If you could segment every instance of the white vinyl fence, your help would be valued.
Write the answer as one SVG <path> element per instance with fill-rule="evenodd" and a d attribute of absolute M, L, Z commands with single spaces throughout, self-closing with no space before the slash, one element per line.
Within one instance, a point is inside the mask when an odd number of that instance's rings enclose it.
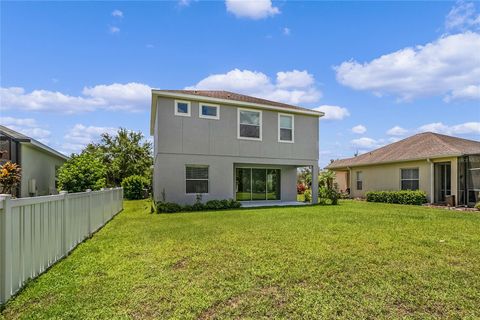
<path fill-rule="evenodd" d="M 58 195 L 13 199 L 8 195 L 0 195 L 0 303 L 4 303 L 23 286 L 26 280 L 35 278 L 58 260 L 65 256 L 80 243 L 101 227 L 123 209 L 123 188 L 118 188 L 76 193 L 70 193 L 63 192 Z"/>

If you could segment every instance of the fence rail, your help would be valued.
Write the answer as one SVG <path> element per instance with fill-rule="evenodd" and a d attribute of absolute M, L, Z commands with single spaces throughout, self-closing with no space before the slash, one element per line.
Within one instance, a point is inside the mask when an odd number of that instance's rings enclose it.
<path fill-rule="evenodd" d="M 123 188 L 114 188 L 70 194 L 65 191 L 58 195 L 13 199 L 8 195 L 0 195 L 0 303 L 4 303 L 23 286 L 26 280 L 35 278 L 57 261 L 66 255 L 86 238 L 104 225 L 115 215 L 123 209 Z"/>

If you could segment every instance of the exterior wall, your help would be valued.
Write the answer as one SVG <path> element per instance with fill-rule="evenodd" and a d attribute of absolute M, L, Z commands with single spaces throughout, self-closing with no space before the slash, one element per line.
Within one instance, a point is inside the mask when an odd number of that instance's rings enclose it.
<path fill-rule="evenodd" d="M 158 154 L 156 158 L 154 168 L 155 175 L 154 184 L 154 197 L 156 201 L 163 200 L 162 195 L 163 189 L 165 192 L 165 201 L 183 204 L 193 204 L 196 200 L 196 194 L 186 194 L 185 189 L 185 165 L 209 165 L 209 193 L 202 196 L 202 201 L 206 201 L 214 199 L 224 199 L 235 198 L 235 167 L 251 167 L 274 168 L 281 169 L 281 201 L 296 201 L 296 166 L 313 165 L 315 164 L 312 162 L 305 164 L 286 163 L 279 160 L 252 158 L 213 156 L 177 155 Z"/>
<path fill-rule="evenodd" d="M 334 185 L 336 184 L 337 190 L 345 192 L 348 187 L 349 189 L 349 182 L 348 171 L 337 171 L 335 172 Z"/>
<path fill-rule="evenodd" d="M 457 196 L 457 157 L 445 158 L 432 159 L 431 162 L 424 160 L 375 165 L 354 167 L 350 168 L 350 175 L 351 197 L 365 197 L 365 193 L 369 191 L 392 190 L 401 190 L 401 181 L 400 179 L 401 169 L 414 168 L 419 168 L 419 188 L 427 193 L 428 201 L 433 201 L 433 164 L 441 162 L 451 162 L 451 193 Z M 363 176 L 363 187 L 361 191 L 356 189 L 356 171 L 361 171 Z"/>
<path fill-rule="evenodd" d="M 281 169 L 281 201 L 296 201 L 296 168 L 302 166 L 313 166 L 318 167 L 318 117 L 294 114 L 294 143 L 283 143 L 278 141 L 278 111 L 262 110 L 262 141 L 237 139 L 237 106 L 227 105 L 220 105 L 219 112 L 220 120 L 199 118 L 199 101 L 191 101 L 191 116 L 174 116 L 174 99 L 158 97 L 156 117 L 154 131 L 154 197 L 157 201 L 162 200 L 162 191 L 165 190 L 165 201 L 180 203 L 194 203 L 196 194 L 185 194 L 185 165 L 209 165 L 209 193 L 202 196 L 202 200 L 235 198 L 235 164 L 241 164 L 252 167 L 256 165 Z"/>
<path fill-rule="evenodd" d="M 64 159 L 55 156 L 28 144 L 22 143 L 20 153 L 22 173 L 20 197 L 27 197 L 32 196 L 29 192 L 28 187 L 30 179 L 35 179 L 37 191 L 36 196 L 49 195 L 58 193 L 55 186 L 56 169 L 62 165 L 65 161 Z"/>
<path fill-rule="evenodd" d="M 191 100 L 191 117 L 174 116 L 174 99 L 158 98 L 157 105 L 157 119 L 158 128 L 155 135 L 156 153 L 235 156 L 280 159 L 314 160 L 318 161 L 318 117 L 294 114 L 294 143 L 286 143 L 278 142 L 278 112 L 266 110 L 262 110 L 262 141 L 241 140 L 237 138 L 237 106 L 220 105 L 220 120 L 199 118 L 199 103 Z"/>

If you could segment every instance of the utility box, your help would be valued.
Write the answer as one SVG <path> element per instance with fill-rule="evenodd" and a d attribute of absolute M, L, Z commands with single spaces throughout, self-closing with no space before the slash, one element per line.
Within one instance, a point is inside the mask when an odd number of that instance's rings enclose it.
<path fill-rule="evenodd" d="M 455 207 L 455 195 L 447 195 L 445 198 L 446 202 L 446 205 L 450 207 Z"/>

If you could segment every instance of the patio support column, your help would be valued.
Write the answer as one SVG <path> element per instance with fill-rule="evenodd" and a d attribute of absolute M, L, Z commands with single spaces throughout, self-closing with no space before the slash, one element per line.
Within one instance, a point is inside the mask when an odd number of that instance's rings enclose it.
<path fill-rule="evenodd" d="M 316 164 L 312 166 L 312 179 L 311 183 L 312 199 L 312 204 L 317 204 L 318 202 L 318 177 L 319 171 L 318 164 Z"/>

